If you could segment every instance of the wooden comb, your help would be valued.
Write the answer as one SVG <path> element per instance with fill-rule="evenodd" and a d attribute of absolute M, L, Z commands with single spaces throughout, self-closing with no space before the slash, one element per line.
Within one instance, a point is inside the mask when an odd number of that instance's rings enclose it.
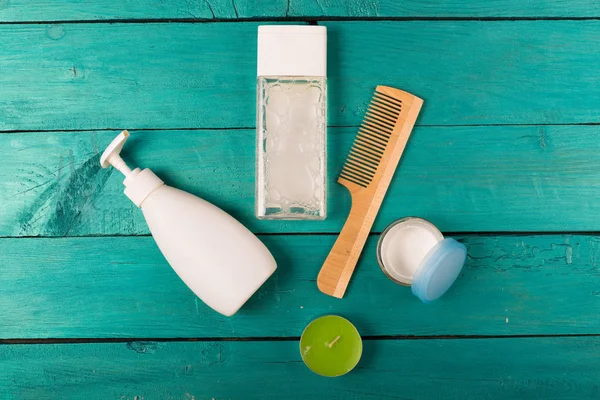
<path fill-rule="evenodd" d="M 318 288 L 324 293 L 342 299 L 389 185 L 407 142 L 421 108 L 423 100 L 409 93 L 390 87 L 378 86 L 372 99 L 338 181 L 350 191 L 352 199 L 352 206 L 347 220 L 327 259 L 321 269 L 317 279 Z"/>

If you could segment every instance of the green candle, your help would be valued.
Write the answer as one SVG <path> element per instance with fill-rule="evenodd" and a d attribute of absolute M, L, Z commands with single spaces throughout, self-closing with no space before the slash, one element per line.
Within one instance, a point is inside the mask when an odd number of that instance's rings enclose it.
<path fill-rule="evenodd" d="M 362 340 L 357 330 L 351 322 L 342 317 L 334 315 L 327 315 L 319 318 L 311 322 L 305 329 L 300 340 L 300 350 L 303 361 L 311 371 L 323 376 L 332 377 L 344 375 L 353 369 L 359 362 L 362 352 Z"/>

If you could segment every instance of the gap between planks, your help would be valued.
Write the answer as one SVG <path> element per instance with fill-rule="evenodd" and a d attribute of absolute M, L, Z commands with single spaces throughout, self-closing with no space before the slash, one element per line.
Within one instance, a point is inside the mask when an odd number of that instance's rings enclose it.
<path fill-rule="evenodd" d="M 59 20 L 37 21 L 0 21 L 0 25 L 35 25 L 58 24 L 132 24 L 153 23 L 157 24 L 168 23 L 240 23 L 249 22 L 253 23 L 260 22 L 300 22 L 312 25 L 318 25 L 319 22 L 336 22 L 369 21 L 380 22 L 384 21 L 399 22 L 426 21 L 467 21 L 490 22 L 536 21 L 595 21 L 600 20 L 600 16 L 572 17 L 558 17 L 546 16 L 524 17 L 470 17 L 466 16 L 444 17 L 430 17 L 424 16 L 402 17 L 382 17 L 368 16 L 362 17 L 358 16 L 348 17 L 305 16 L 303 17 L 251 17 L 230 19 L 226 18 L 155 18 L 88 20 Z"/>
<path fill-rule="evenodd" d="M 300 341 L 300 336 L 280 337 L 266 337 L 235 337 L 191 338 L 50 338 L 42 339 L 38 338 L 6 339 L 0 339 L 0 345 L 26 345 L 49 344 L 79 344 L 102 343 L 125 343 L 148 342 L 231 342 L 279 342 Z M 484 340 L 488 339 L 524 339 L 557 338 L 600 337 L 600 334 L 546 334 L 502 335 L 426 335 L 422 336 L 402 335 L 384 335 L 362 336 L 362 340 L 370 341 L 379 340 L 394 340 L 403 341 L 426 340 L 465 340 L 480 339 Z"/>
<path fill-rule="evenodd" d="M 536 236 L 571 235 L 595 235 L 600 236 L 600 231 L 584 231 L 475 231 L 466 231 L 458 232 L 445 231 L 441 233 L 445 236 L 452 237 L 470 237 L 493 236 L 513 236 L 517 237 Z M 86 238 L 107 238 L 150 237 L 153 235 L 148 233 L 146 234 L 89 234 L 73 236 L 47 236 L 43 235 L 27 236 L 0 236 L 0 239 L 54 239 L 77 238 L 85 239 Z M 255 236 L 338 236 L 340 232 L 253 232 Z M 369 236 L 377 236 L 381 235 L 381 231 L 369 232 Z"/>
<path fill-rule="evenodd" d="M 32 133 L 69 133 L 92 132 L 100 132 L 121 131 L 125 129 L 138 132 L 150 131 L 229 131 L 252 130 L 256 130 L 256 127 L 234 127 L 226 128 L 222 127 L 208 128 L 199 127 L 193 128 L 134 128 L 127 127 L 129 128 L 104 128 L 82 129 L 59 129 L 37 130 L 0 130 L 0 134 L 9 134 Z M 327 128 L 336 128 L 338 127 L 330 126 Z M 538 125 L 530 125 L 534 127 Z"/>
<path fill-rule="evenodd" d="M 555 126 L 600 126 L 600 122 L 580 122 L 578 123 L 539 123 L 523 124 L 525 123 L 509 124 L 504 123 L 498 124 L 449 124 L 445 125 L 429 124 L 415 125 L 416 127 L 431 128 L 448 128 L 471 127 L 531 127 L 546 126 L 550 127 Z M 160 128 L 136 128 L 127 127 L 128 130 L 137 132 L 170 131 L 238 131 L 247 130 L 254 131 L 257 127 L 182 127 Z M 40 133 L 62 133 L 101 132 L 119 131 L 126 128 L 103 128 L 81 129 L 63 129 L 31 130 L 23 129 L 15 130 L 0 130 L 0 134 Z M 359 129 L 360 125 L 328 125 L 327 129 Z"/>

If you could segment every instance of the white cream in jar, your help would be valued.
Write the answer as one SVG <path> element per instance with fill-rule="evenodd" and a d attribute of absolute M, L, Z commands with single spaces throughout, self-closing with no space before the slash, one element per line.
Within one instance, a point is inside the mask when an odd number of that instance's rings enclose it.
<path fill-rule="evenodd" d="M 381 235 L 377 247 L 377 259 L 382 270 L 391 280 L 402 285 L 411 286 L 412 292 L 424 302 L 428 303 L 440 297 L 449 289 L 460 274 L 466 258 L 466 247 L 462 244 L 453 239 L 445 238 L 436 226 L 421 218 L 410 217 L 398 220 L 389 225 Z"/>

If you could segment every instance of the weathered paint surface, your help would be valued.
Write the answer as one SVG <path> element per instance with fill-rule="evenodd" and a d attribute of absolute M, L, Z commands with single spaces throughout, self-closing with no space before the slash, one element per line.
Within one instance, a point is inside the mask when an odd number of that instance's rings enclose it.
<path fill-rule="evenodd" d="M 309 371 L 301 361 L 297 342 L 194 342 L 172 343 L 141 342 L 97 344 L 16 345 L 0 346 L 0 358 L 6 368 L 0 369 L 0 386 L 5 399 L 45 399 L 68 398 L 141 400 L 158 398 L 187 400 L 198 399 L 292 399 L 327 398 L 338 400 L 355 399 L 419 399 L 432 398 L 457 399 L 597 399 L 599 394 L 598 383 L 600 376 L 597 353 L 600 349 L 600 340 L 596 337 L 574 337 L 570 338 L 526 338 L 431 340 L 364 340 L 363 356 L 356 369 L 342 377 L 329 379 L 318 376 Z"/>
<path fill-rule="evenodd" d="M 3 111 L 0 130 L 64 130 L 120 128 L 226 128 L 255 126 L 256 40 L 258 22 L 237 23 L 170 23 L 52 24 L 0 25 L 2 44 L 0 48 L 0 107 Z M 399 87 L 423 98 L 426 102 L 417 125 L 561 124 L 598 122 L 597 106 L 600 102 L 597 77 L 600 60 L 596 39 L 600 34 L 600 21 L 370 21 L 324 22 L 329 34 L 328 87 L 328 121 L 331 126 L 358 126 L 376 85 L 383 84 Z"/>
<path fill-rule="evenodd" d="M 226 20 L 269 18 L 304 18 L 335 17 L 350 18 L 440 17 L 597 17 L 600 13 L 600 6 L 596 0 L 540 0 L 533 2 L 525 2 L 518 0 L 490 0 L 482 2 L 472 2 L 461 0 L 443 0 L 431 1 L 409 0 L 400 1 L 394 0 L 277 0 L 273 1 L 247 0 L 172 0 L 168 1 L 154 0 L 141 0 L 133 2 L 125 2 L 117 0 L 88 0 L 84 3 L 77 0 L 38 0 L 35 7 L 31 7 L 27 0 L 0 0 L 0 21 L 49 21 L 126 19 L 130 20 L 157 19 Z"/>
<path fill-rule="evenodd" d="M 317 316 L 330 313 L 343 315 L 353 321 L 363 335 L 403 335 L 414 336 L 463 335 L 524 335 L 593 334 L 600 331 L 600 321 L 595 317 L 600 304 L 600 239 L 590 235 L 496 236 L 469 236 L 457 238 L 467 245 L 469 256 L 466 267 L 456 284 L 443 299 L 426 306 L 411 294 L 410 288 L 397 285 L 384 276 L 376 262 L 375 247 L 378 236 L 371 237 L 347 294 L 342 301 L 318 293 L 315 281 L 319 269 L 335 239 L 334 235 L 260 236 L 274 254 L 279 266 L 275 274 L 233 318 L 226 318 L 212 311 L 193 295 L 167 264 L 150 237 L 96 237 L 53 239 L 0 239 L 0 322 L 0 339 L 21 338 L 64 338 L 75 337 L 98 338 L 124 337 L 139 338 L 188 338 L 297 337 L 308 323 Z"/>
<path fill-rule="evenodd" d="M 598 229 L 600 168 L 598 136 L 600 3 L 594 0 L 485 1 L 303 0 L 142 0 L 136 1 L 0 0 L 0 395 L 0 399 L 290 399 L 409 399 L 565 399 L 600 398 L 598 350 L 600 286 Z M 424 306 L 410 292 L 386 279 L 375 262 L 376 233 L 370 238 L 346 297 L 341 301 L 318 293 L 315 276 L 347 214 L 350 197 L 334 182 L 376 84 L 395 85 L 425 98 L 425 107 L 374 228 L 377 233 L 398 216 L 417 215 L 431 220 L 445 231 L 471 233 L 456 237 L 468 246 L 468 264 L 453 289 L 438 302 Z M 258 222 L 253 216 L 256 28 L 265 19 L 326 25 L 329 33 L 329 219 L 320 223 Z M 154 169 L 166 182 L 215 202 L 258 233 L 277 258 L 279 270 L 234 318 L 224 318 L 209 310 L 177 277 L 156 249 L 138 209 L 124 197 L 120 174 L 98 167 L 99 152 L 121 128 L 137 129 L 123 155 L 131 164 Z M 309 372 L 300 361 L 297 339 L 305 325 L 319 315 L 332 313 L 348 316 L 365 336 L 363 359 L 352 375 L 325 380 Z"/>
<path fill-rule="evenodd" d="M 417 215 L 432 221 L 444 231 L 455 232 L 510 231 L 595 231 L 600 225 L 600 207 L 596 207 L 600 192 L 600 144 L 595 126 L 534 126 L 418 127 L 411 138 L 373 229 L 379 233 L 392 221 L 403 216 Z M 0 236 L 39 236 L 134 235 L 149 234 L 142 213 L 123 195 L 122 174 L 99 168 L 98 149 L 107 145 L 119 131 L 91 132 L 16 133 L 0 136 L 0 150 L 4 163 L 0 171 Z M 356 133 L 356 128 L 329 128 L 328 220 L 316 222 L 258 221 L 254 216 L 254 184 L 255 134 L 253 130 L 135 131 L 122 154 L 131 165 L 152 169 L 169 184 L 203 197 L 228 211 L 257 233 L 338 232 L 350 207 L 350 195 L 336 180 Z"/>

